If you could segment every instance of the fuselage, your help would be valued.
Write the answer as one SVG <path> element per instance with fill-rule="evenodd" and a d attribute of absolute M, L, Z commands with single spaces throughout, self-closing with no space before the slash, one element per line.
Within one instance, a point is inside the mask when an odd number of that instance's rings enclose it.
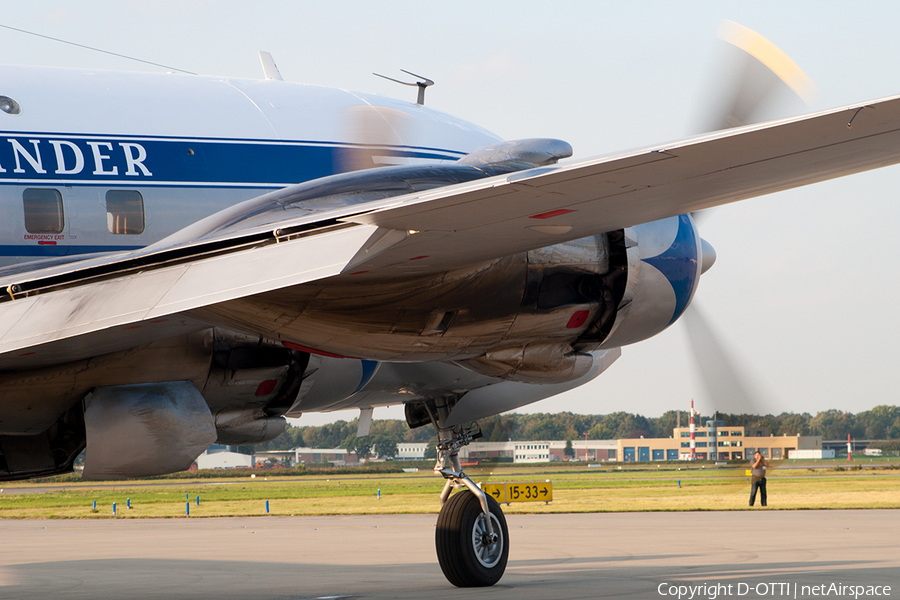
<path fill-rule="evenodd" d="M 133 249 L 146 246 L 197 220 L 236 203 L 285 186 L 359 168 L 383 165 L 456 160 L 466 153 L 499 140 L 486 130 L 417 104 L 336 89 L 276 81 L 181 75 L 2 66 L 0 94 L 13 100 L 15 109 L 0 113 L 0 217 L 4 224 L 0 237 L 0 266 L 44 258 Z"/>
<path fill-rule="evenodd" d="M 699 236 L 689 214 L 575 239 L 471 264 L 460 263 L 443 272 L 416 267 L 392 277 L 364 269 L 121 327 L 93 327 L 88 334 L 32 346 L 0 356 L 0 436 L 16 436 L 47 449 L 40 463 L 0 464 L 0 481 L 68 471 L 86 442 L 94 455 L 117 464 L 122 454 L 102 436 L 115 422 L 132 428 L 136 421 L 115 411 L 125 405 L 140 409 L 143 393 L 182 396 L 204 415 L 209 435 L 223 443 L 255 443 L 276 437 L 284 426 L 283 415 L 296 416 L 301 412 L 454 399 L 450 420 L 469 421 L 558 394 L 600 375 L 619 355 L 618 347 L 651 337 L 677 320 L 691 300 L 703 265 Z M 572 152 L 567 143 L 550 140 L 550 163 L 530 162 L 537 139 L 504 143 L 484 129 L 413 103 L 340 90 L 266 80 L 0 66 L 0 270 L 15 277 L 72 260 L 119 261 L 172 244 L 191 243 L 231 223 L 277 228 L 287 209 L 312 212 L 382 199 L 550 164 Z M 138 450 L 151 472 L 119 465 L 118 475 L 168 471 L 170 447 L 151 441 Z M 105 318 L 108 297 L 97 297 L 90 303 L 99 324 Z M 11 302 L 4 323 L 32 322 Z M 83 412 L 94 393 L 110 402 Z M 51 314 L 64 323 L 77 311 Z M 161 402 L 160 419 L 169 419 L 169 404 Z M 13 301 L 19 291 L 12 284 L 5 291 Z M 390 231 L 386 234 L 415 235 L 418 231 Z M 187 420 L 183 431 L 193 431 L 196 422 Z"/>
<path fill-rule="evenodd" d="M 461 165 L 460 158 L 498 142 L 500 138 L 475 125 L 413 103 L 342 90 L 268 80 L 6 66 L 0 68 L 0 184 L 0 265 L 26 270 L 37 260 L 77 260 L 90 254 L 144 248 L 174 233 L 185 236 L 205 217 L 272 192 L 290 197 L 294 190 L 313 209 L 323 200 L 290 186 L 308 181 L 312 189 L 329 189 L 327 176 L 379 166 L 400 165 L 412 170 L 373 170 L 370 176 L 349 178 L 356 202 L 365 197 L 359 190 L 370 189 L 380 198 L 384 178 L 396 177 L 415 190 L 456 182 L 456 175 L 428 171 L 426 167 Z M 399 363 L 454 361 L 474 373 L 529 383 L 572 382 L 592 370 L 590 353 L 614 348 L 654 336 L 680 316 L 695 291 L 700 271 L 699 237 L 689 216 L 683 216 L 567 242 L 442 273 L 431 272 L 408 280 L 338 279 L 199 311 L 179 330 L 147 324 L 139 337 L 110 334 L 102 345 L 77 344 L 59 353 L 25 353 L 7 360 L 7 375 L 83 360 L 197 330 L 207 324 L 232 328 L 307 352 Z M 136 370 L 120 382 L 158 380 L 161 375 Z M 110 379 L 98 370 L 96 378 L 81 377 L 84 391 Z M 77 396 L 66 392 L 57 398 L 61 407 Z M 27 397 L 32 384 L 12 385 Z M 281 314 L 272 322 L 263 315 Z"/>

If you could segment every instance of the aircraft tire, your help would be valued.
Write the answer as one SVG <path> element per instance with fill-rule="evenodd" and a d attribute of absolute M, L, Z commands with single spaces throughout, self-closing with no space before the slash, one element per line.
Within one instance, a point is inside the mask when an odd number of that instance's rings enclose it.
<path fill-rule="evenodd" d="M 482 536 L 486 535 L 480 501 L 469 489 L 452 495 L 441 509 L 436 526 L 436 548 L 440 566 L 447 579 L 456 587 L 481 587 L 494 585 L 501 579 L 507 565 L 509 548 L 509 536 L 505 517 L 498 503 L 491 496 L 487 497 L 493 528 L 499 537 L 495 544 L 485 543 Z"/>

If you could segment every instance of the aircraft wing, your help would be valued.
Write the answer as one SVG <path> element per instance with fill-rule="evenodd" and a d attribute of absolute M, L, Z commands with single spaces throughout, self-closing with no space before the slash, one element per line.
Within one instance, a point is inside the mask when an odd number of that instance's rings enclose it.
<path fill-rule="evenodd" d="M 413 230 L 428 234 L 413 236 L 404 247 L 407 254 L 388 253 L 367 263 L 370 270 L 404 261 L 413 256 L 428 255 L 445 267 L 534 248 L 682 214 L 894 164 L 900 161 L 900 96 L 795 118 L 726 130 L 683 141 L 619 155 L 567 163 L 398 198 L 388 206 L 350 217 L 350 221 L 401 231 Z"/>
<path fill-rule="evenodd" d="M 330 277 L 390 277 L 455 268 L 527 250 L 900 162 L 900 96 L 800 117 L 719 132 L 676 143 L 618 155 L 538 168 L 366 203 L 305 212 L 276 223 L 250 227 L 239 222 L 200 239 L 177 235 L 142 250 L 38 270 L 0 274 L 0 368 L 21 368 L 72 358 L 94 344 L 108 351 L 133 345 L 129 331 L 165 322 L 168 317 L 218 303 Z"/>

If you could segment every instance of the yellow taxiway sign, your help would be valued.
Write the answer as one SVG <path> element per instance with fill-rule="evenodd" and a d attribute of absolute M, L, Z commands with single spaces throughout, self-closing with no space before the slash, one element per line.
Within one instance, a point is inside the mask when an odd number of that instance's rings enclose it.
<path fill-rule="evenodd" d="M 548 502 L 552 501 L 552 483 L 548 481 L 537 483 L 498 483 L 500 484 L 488 483 L 482 484 L 481 488 L 499 503 L 525 502 L 540 501 Z"/>

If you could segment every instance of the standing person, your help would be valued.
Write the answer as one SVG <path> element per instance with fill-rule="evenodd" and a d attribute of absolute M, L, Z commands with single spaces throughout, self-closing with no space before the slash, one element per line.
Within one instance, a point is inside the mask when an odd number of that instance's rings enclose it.
<path fill-rule="evenodd" d="M 758 489 L 760 493 L 761 506 L 767 506 L 766 475 L 766 471 L 768 464 L 766 460 L 758 449 L 754 453 L 751 465 L 751 492 L 749 502 L 750 507 L 754 506 L 757 490 Z"/>

